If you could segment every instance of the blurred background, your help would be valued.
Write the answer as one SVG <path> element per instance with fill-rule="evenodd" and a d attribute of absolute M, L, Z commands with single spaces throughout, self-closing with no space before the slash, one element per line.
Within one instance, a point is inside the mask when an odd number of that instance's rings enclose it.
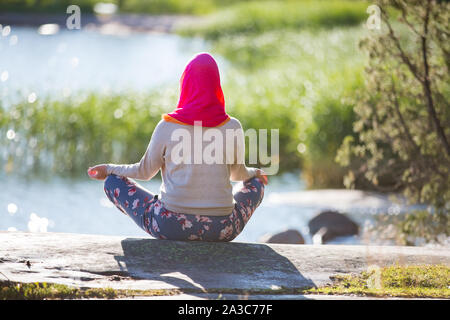
<path fill-rule="evenodd" d="M 100 163 L 133 163 L 139 161 L 162 114 L 172 110 L 177 103 L 179 78 L 187 62 L 196 52 L 209 51 L 217 60 L 220 68 L 227 112 L 241 121 L 245 128 L 280 129 L 280 173 L 271 178 L 264 201 L 236 241 L 264 241 L 280 231 L 291 229 L 301 234 L 304 243 L 449 245 L 450 168 L 450 127 L 448 63 L 449 7 L 447 1 L 375 1 L 380 11 L 367 8 L 374 3 L 356 0 L 280 0 L 276 1 L 194 0 L 1 0 L 0 5 L 0 223 L 0 230 L 42 232 L 61 232 L 140 236 L 146 235 L 108 202 L 100 182 L 90 180 L 86 174 L 87 167 Z M 80 29 L 68 29 L 67 19 L 73 22 L 73 11 L 66 12 L 70 4 L 80 7 Z M 141 183 L 152 192 L 159 193 L 160 175 L 150 181 Z"/>

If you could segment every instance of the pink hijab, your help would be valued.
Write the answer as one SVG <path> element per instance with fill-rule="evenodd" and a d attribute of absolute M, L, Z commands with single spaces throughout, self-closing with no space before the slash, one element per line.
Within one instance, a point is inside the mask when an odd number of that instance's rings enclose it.
<path fill-rule="evenodd" d="M 202 127 L 214 127 L 222 125 L 230 119 L 225 110 L 225 103 L 220 81 L 219 69 L 215 60 L 209 53 L 200 53 L 195 56 L 187 65 L 180 79 L 180 98 L 176 109 L 172 112 L 163 116 L 164 120 L 183 124 L 194 125 L 194 121 L 202 121 Z"/>

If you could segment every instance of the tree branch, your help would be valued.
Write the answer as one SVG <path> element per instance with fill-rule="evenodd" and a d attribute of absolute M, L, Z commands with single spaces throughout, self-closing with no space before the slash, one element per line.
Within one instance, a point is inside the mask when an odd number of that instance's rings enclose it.
<path fill-rule="evenodd" d="M 434 106 L 434 102 L 432 94 L 430 78 L 429 77 L 429 69 L 427 41 L 429 20 L 429 17 L 431 9 L 431 0 L 427 0 L 427 6 L 426 11 L 424 19 L 424 27 L 423 34 L 421 37 L 422 53 L 424 69 L 424 80 L 422 83 L 423 88 L 426 99 L 428 113 L 432 120 L 437 134 L 440 140 L 446 151 L 448 156 L 450 156 L 450 145 L 445 135 L 445 133 L 438 118 L 436 110 Z"/>
<path fill-rule="evenodd" d="M 385 12 L 382 9 L 382 15 L 383 19 L 388 27 L 389 31 L 390 38 L 393 40 L 396 47 L 399 52 L 399 55 L 402 60 L 409 68 L 414 77 L 421 83 L 423 83 L 423 78 L 418 70 L 417 66 L 411 62 L 411 60 L 408 56 L 404 51 L 397 36 L 396 36 L 392 27 L 389 21 L 389 19 Z"/>
<path fill-rule="evenodd" d="M 421 155 L 420 149 L 413 139 L 408 127 L 403 117 L 402 113 L 401 113 L 396 90 L 394 79 L 392 79 L 392 89 L 394 97 L 394 101 L 393 101 L 395 108 L 396 113 L 398 117 L 403 128 L 403 130 L 407 138 L 411 145 L 418 155 Z"/>

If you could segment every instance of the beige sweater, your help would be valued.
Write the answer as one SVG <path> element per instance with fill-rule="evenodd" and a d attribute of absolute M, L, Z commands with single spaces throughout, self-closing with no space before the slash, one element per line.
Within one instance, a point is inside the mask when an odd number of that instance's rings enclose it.
<path fill-rule="evenodd" d="M 141 180 L 150 180 L 161 169 L 162 177 L 162 183 L 160 189 L 160 200 L 168 210 L 179 213 L 221 216 L 230 214 L 234 206 L 231 181 L 243 181 L 255 176 L 256 168 L 246 168 L 244 161 L 245 142 L 241 124 L 237 119 L 231 118 L 228 122 L 219 127 L 211 128 L 178 124 L 161 120 L 156 127 L 153 133 L 147 149 L 140 162 L 128 165 L 107 164 L 107 173 L 119 175 Z M 231 139 L 225 137 L 230 137 L 230 133 L 234 133 Z M 217 147 L 212 152 L 212 146 Z M 216 142 L 222 140 L 221 144 Z"/>

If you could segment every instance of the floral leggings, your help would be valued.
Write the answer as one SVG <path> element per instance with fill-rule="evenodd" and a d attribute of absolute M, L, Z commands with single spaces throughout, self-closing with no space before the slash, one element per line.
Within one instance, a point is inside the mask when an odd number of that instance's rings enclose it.
<path fill-rule="evenodd" d="M 214 216 L 176 213 L 165 209 L 158 197 L 128 178 L 112 174 L 106 178 L 104 186 L 105 193 L 109 199 L 119 210 L 133 219 L 138 226 L 155 238 L 175 240 L 227 241 L 231 241 L 239 235 L 255 210 L 260 204 L 264 195 L 264 186 L 259 178 L 253 178 L 244 182 L 242 188 L 234 194 L 235 206 L 231 214 L 227 216 Z"/>

